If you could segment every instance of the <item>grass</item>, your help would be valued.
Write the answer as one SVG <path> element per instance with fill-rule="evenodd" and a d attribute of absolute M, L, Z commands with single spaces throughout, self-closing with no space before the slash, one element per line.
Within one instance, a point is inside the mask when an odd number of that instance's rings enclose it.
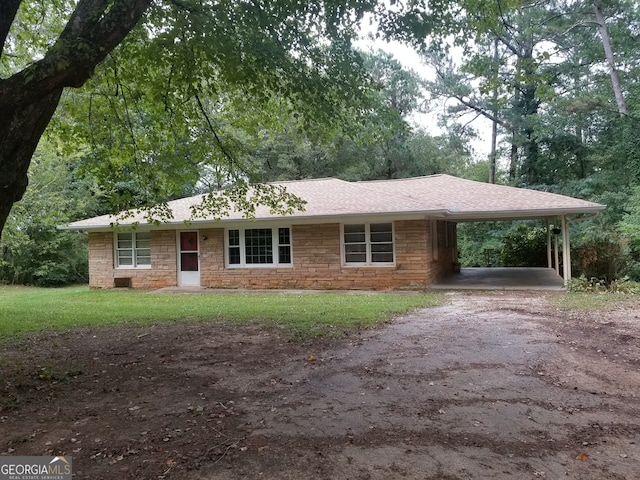
<path fill-rule="evenodd" d="M 625 301 L 635 301 L 640 300 L 640 296 L 616 293 L 604 292 L 569 292 L 556 296 L 556 304 L 558 308 L 565 310 L 586 310 L 591 311 L 604 310 L 612 307 L 617 303 Z"/>
<path fill-rule="evenodd" d="M 418 308 L 434 306 L 442 301 L 441 295 L 424 293 L 373 293 L 353 294 L 336 292 L 300 294 L 272 292 L 262 293 L 160 294 L 137 290 L 91 290 L 85 286 L 54 289 L 0 286 L 0 341 L 31 332 L 58 331 L 75 327 L 130 325 L 147 325 L 165 322 L 186 322 L 220 320 L 242 324 L 255 324 L 280 327 L 299 337 L 331 335 L 338 336 L 349 330 L 372 327 L 380 324 L 392 317 Z"/>

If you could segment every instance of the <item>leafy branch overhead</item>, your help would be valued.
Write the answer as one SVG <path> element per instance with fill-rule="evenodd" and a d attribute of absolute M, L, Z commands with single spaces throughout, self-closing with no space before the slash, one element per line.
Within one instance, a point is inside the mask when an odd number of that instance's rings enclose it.
<path fill-rule="evenodd" d="M 482 15 L 478 0 L 401 2 L 324 0 L 311 2 L 290 0 L 89 0 L 32 1 L 6 0 L 0 4 L 0 110 L 0 170 L 7 173 L 0 178 L 0 230 L 12 206 L 26 191 L 29 162 L 60 101 L 63 90 L 72 87 L 83 89 L 65 93 L 56 126 L 69 141 L 69 148 L 90 149 L 80 170 L 97 178 L 115 208 L 148 204 L 177 195 L 186 185 L 195 183 L 203 164 L 218 166 L 243 180 L 252 179 L 249 167 L 235 162 L 250 145 L 236 141 L 240 130 L 255 138 L 268 129 L 292 129 L 323 137 L 356 131 L 374 107 L 376 86 L 364 71 L 362 57 L 351 48 L 366 15 L 379 25 L 376 36 L 397 38 L 416 45 L 424 45 L 429 35 L 461 33 L 457 20 L 461 12 L 474 12 L 474 25 L 482 25 L 491 15 Z"/>
<path fill-rule="evenodd" d="M 284 187 L 278 185 L 262 184 L 249 185 L 245 183 L 241 183 L 217 192 L 211 192 L 204 195 L 201 204 L 191 207 L 191 220 L 210 218 L 213 212 L 214 218 L 220 218 L 226 216 L 232 211 L 240 211 L 245 219 L 254 219 L 257 206 L 267 206 L 271 215 L 289 215 L 297 211 L 305 211 L 305 201 L 287 191 Z"/>

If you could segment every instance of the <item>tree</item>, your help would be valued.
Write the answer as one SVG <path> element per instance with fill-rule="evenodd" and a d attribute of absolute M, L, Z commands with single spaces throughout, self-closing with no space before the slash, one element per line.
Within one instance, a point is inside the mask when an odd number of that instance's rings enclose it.
<path fill-rule="evenodd" d="M 479 18 L 471 22 L 476 27 L 494 16 L 497 6 L 488 7 L 476 0 L 449 2 L 417 1 L 389 6 L 379 0 L 303 2 L 296 0 L 91 0 L 30 1 L 6 0 L 0 4 L 0 136 L 3 140 L 0 149 L 0 232 L 12 206 L 25 193 L 29 162 L 40 137 L 52 118 L 64 89 L 83 86 L 96 70 L 105 89 L 89 99 L 103 101 L 96 110 L 111 112 L 119 122 L 110 125 L 128 128 L 124 154 L 114 159 L 96 154 L 97 172 L 105 178 L 110 167 L 114 172 L 129 171 L 146 178 L 149 171 L 162 171 L 161 147 L 177 147 L 177 153 L 204 154 L 202 148 L 187 148 L 194 132 L 210 139 L 234 169 L 233 158 L 219 132 L 220 127 L 210 113 L 225 107 L 230 98 L 245 99 L 245 106 L 257 109 L 283 101 L 282 106 L 298 114 L 303 129 L 320 122 L 340 124 L 344 116 L 336 106 L 352 104 L 349 114 L 364 113 L 368 107 L 357 102 L 367 98 L 369 86 L 361 67 L 361 58 L 350 48 L 364 14 L 369 12 L 379 24 L 378 35 L 397 38 L 421 46 L 429 35 L 460 33 L 456 19 L 465 12 L 474 12 Z M 150 135 L 162 143 L 155 150 L 142 148 L 146 142 L 140 141 L 145 119 L 131 114 L 146 111 L 135 103 L 149 96 L 169 120 L 167 135 Z M 150 88 L 137 88 L 125 80 L 136 77 Z M 96 134 L 94 146 L 108 138 Z M 109 68 L 96 68 L 103 60 L 111 64 Z M 110 105 L 106 94 L 119 98 Z M 200 125 L 193 126 L 194 113 Z M 154 127 L 162 122 L 152 118 Z M 237 180 L 247 180 L 242 173 Z"/>
<path fill-rule="evenodd" d="M 361 2 L 354 6 L 333 0 L 309 3 L 292 0 L 203 2 L 193 0 L 157 2 L 149 0 L 86 0 L 59 2 L 9 0 L 1 4 L 0 38 L 2 42 L 0 93 L 0 162 L 0 230 L 3 226 L 12 205 L 21 198 L 26 188 L 29 162 L 41 136 L 50 121 L 65 87 L 80 87 L 91 77 L 97 65 L 106 60 L 111 64 L 110 72 L 100 71 L 104 85 L 111 81 L 111 92 L 125 108 L 116 111 L 123 114 L 118 125 L 132 126 L 128 161 L 139 167 L 150 159 L 138 148 L 135 128 L 130 116 L 141 93 L 151 97 L 170 113 L 177 113 L 185 101 L 189 109 L 198 111 L 206 124 L 207 109 L 206 100 L 213 92 L 217 101 L 224 95 L 215 89 L 223 84 L 240 87 L 252 97 L 266 103 L 274 93 L 293 100 L 297 107 L 306 101 L 314 104 L 317 117 L 331 118 L 332 102 L 337 98 L 354 99 L 359 93 L 354 84 L 366 90 L 366 83 L 359 74 L 358 59 L 348 46 L 363 12 L 373 8 L 376 2 Z M 133 86 L 120 81 L 140 74 L 139 82 L 151 81 L 149 90 L 126 91 Z M 33 23 L 42 21 L 42 38 L 34 32 Z M 142 168 L 156 168 L 157 163 Z M 183 135 L 180 141 L 191 140 Z"/>
<path fill-rule="evenodd" d="M 48 47 L 45 55 L 25 66 L 18 64 L 19 69 L 0 81 L 0 136 L 3 140 L 0 146 L 0 171 L 4 172 L 0 180 L 0 233 L 3 228 L 13 204 L 22 198 L 28 183 L 27 172 L 32 156 L 43 133 L 55 111 L 64 87 L 80 87 L 90 76 L 93 70 L 125 37 L 149 7 L 151 0 L 112 1 L 98 0 L 80 0 L 68 18 L 68 22 Z M 34 16 L 38 8 L 45 12 L 45 2 L 23 2 L 19 0 L 5 0 L 0 7 L 0 56 L 3 62 L 3 70 L 10 70 L 11 52 L 23 47 L 20 43 L 27 27 L 22 21 Z M 18 24 L 15 31 L 11 31 L 15 20 Z M 34 56 L 38 57 L 41 51 L 35 51 Z"/>
<path fill-rule="evenodd" d="M 590 0 L 581 2 L 525 2 L 517 9 L 504 9 L 498 17 L 499 22 L 465 46 L 465 59 L 454 62 L 446 46 L 436 44 L 428 57 L 438 73 L 438 80 L 430 86 L 435 96 L 457 100 L 455 107 L 449 109 L 449 123 L 463 112 L 484 116 L 497 126 L 510 146 L 509 167 L 511 181 L 527 185 L 556 184 L 562 180 L 588 176 L 590 166 L 586 163 L 590 130 L 613 108 L 619 111 L 623 95 L 629 93 L 637 62 L 637 2 L 617 0 L 601 6 L 599 2 Z M 616 80 L 607 80 L 607 71 L 612 73 Z M 606 62 L 603 53 L 603 42 L 608 53 Z M 611 51 L 615 53 L 616 64 L 612 63 Z M 618 106 L 614 106 L 613 84 Z"/>
<path fill-rule="evenodd" d="M 31 184 L 21 201 L 11 210 L 0 245 L 0 283 L 54 286 L 87 281 L 88 274 L 86 236 L 77 232 L 61 231 L 56 226 L 84 217 L 101 213 L 97 208 L 99 194 L 91 183 L 81 180 L 73 173 L 77 165 L 78 155 L 71 157 L 64 154 L 54 140 L 43 138 L 31 164 Z"/>
<path fill-rule="evenodd" d="M 553 78 L 550 74 L 549 54 L 539 46 L 554 43 L 553 33 L 561 16 L 554 2 L 542 4 L 536 1 L 526 2 L 514 9 L 501 11 L 496 24 L 486 32 L 482 33 L 470 44 L 464 46 L 465 56 L 463 60 L 454 61 L 446 48 L 434 48 L 428 58 L 439 76 L 430 86 L 436 96 L 456 99 L 459 105 L 449 110 L 453 113 L 472 113 L 486 118 L 510 138 L 510 176 L 513 181 L 520 172 L 526 183 L 534 183 L 540 150 L 537 123 L 539 109 L 546 99 Z"/>
<path fill-rule="evenodd" d="M 626 103 L 622 89 L 611 43 L 605 18 L 600 0 L 593 0 L 593 5 L 596 19 L 603 47 L 609 68 L 611 80 L 619 112 L 622 116 L 627 114 L 627 108 Z"/>

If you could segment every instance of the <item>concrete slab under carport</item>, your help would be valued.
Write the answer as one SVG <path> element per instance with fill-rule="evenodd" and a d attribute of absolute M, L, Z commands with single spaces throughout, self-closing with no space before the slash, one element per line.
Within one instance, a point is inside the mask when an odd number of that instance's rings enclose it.
<path fill-rule="evenodd" d="M 454 273 L 431 287 L 434 289 L 451 290 L 564 290 L 564 279 L 558 275 L 554 269 L 541 267 L 504 267 L 474 268 L 462 268 L 460 273 Z"/>

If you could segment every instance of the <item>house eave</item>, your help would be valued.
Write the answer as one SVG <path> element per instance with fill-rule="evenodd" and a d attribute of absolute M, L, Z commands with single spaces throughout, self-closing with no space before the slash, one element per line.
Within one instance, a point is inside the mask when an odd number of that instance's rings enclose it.
<path fill-rule="evenodd" d="M 453 221 L 462 222 L 477 222 L 499 220 L 503 221 L 527 219 L 537 219 L 576 215 L 592 215 L 597 214 L 606 207 L 602 205 L 594 206 L 570 208 L 534 209 L 523 210 L 485 211 L 475 211 L 471 212 L 465 211 L 452 211 L 447 214 L 447 218 Z"/>
<path fill-rule="evenodd" d="M 250 219 L 236 218 L 226 218 L 211 220 L 202 219 L 185 221 L 173 221 L 157 224 L 141 223 L 134 225 L 134 223 L 121 223 L 116 226 L 114 224 L 84 225 L 79 226 L 69 225 L 58 226 L 60 230 L 99 232 L 135 229 L 141 230 L 164 229 L 172 230 L 208 227 L 206 228 L 226 227 L 230 225 L 251 223 L 270 224 L 314 224 L 343 223 L 347 221 L 373 219 L 383 221 L 421 219 L 427 216 L 442 218 L 447 216 L 448 212 L 444 209 L 431 211 L 375 212 L 353 212 L 341 214 L 321 215 L 304 215 L 274 216 Z"/>
<path fill-rule="evenodd" d="M 146 230 L 166 229 L 173 230 L 208 227 L 212 228 L 252 222 L 263 224 L 313 224 L 342 223 L 346 221 L 373 219 L 388 221 L 397 220 L 408 220 L 424 218 L 433 218 L 444 219 L 459 222 L 475 222 L 499 220 L 505 221 L 510 220 L 544 218 L 585 214 L 597 214 L 606 207 L 600 205 L 587 207 L 572 208 L 534 209 L 522 210 L 452 211 L 447 209 L 394 212 L 353 212 L 341 214 L 274 216 L 251 219 L 233 218 L 227 218 L 208 220 L 173 221 L 159 224 L 139 223 L 134 227 L 134 223 L 121 223 L 117 227 L 112 224 L 89 225 L 79 226 L 68 225 L 58 226 L 60 230 L 99 232 L 112 231 L 120 229 L 127 230 L 131 229 Z"/>

